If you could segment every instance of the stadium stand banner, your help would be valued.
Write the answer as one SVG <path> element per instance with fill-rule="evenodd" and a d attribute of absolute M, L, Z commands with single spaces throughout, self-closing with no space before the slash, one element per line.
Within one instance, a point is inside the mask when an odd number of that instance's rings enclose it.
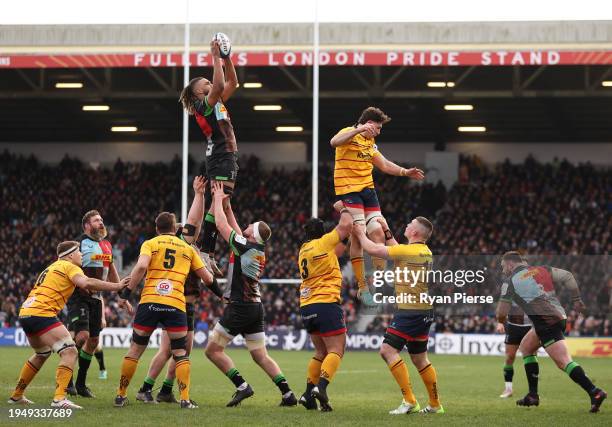
<path fill-rule="evenodd" d="M 442 354 L 467 355 L 500 356 L 505 355 L 505 345 L 504 343 L 505 335 L 497 334 L 463 334 L 439 333 L 435 335 L 435 354 Z M 546 356 L 545 352 L 541 347 L 538 352 L 538 356 Z"/>
<path fill-rule="evenodd" d="M 566 340 L 571 355 L 575 357 L 603 357 L 612 358 L 612 338 L 608 338 L 604 337 L 600 338 L 588 338 L 569 337 Z"/>
<path fill-rule="evenodd" d="M 612 50 L 580 51 L 538 50 L 442 51 L 411 51 L 407 50 L 371 51 L 343 50 L 324 51 L 320 51 L 319 62 L 321 66 L 490 66 L 579 65 L 603 65 L 612 64 Z M 0 51 L 0 68 L 90 68 L 113 67 L 182 67 L 182 53 L 175 52 L 161 53 L 131 53 L 30 55 L 26 54 L 14 55 L 3 55 Z M 311 66 L 313 62 L 313 53 L 309 51 L 275 51 L 273 52 L 242 52 L 231 55 L 236 66 Z M 190 54 L 190 65 L 198 67 L 211 66 L 210 53 L 200 52 Z"/>

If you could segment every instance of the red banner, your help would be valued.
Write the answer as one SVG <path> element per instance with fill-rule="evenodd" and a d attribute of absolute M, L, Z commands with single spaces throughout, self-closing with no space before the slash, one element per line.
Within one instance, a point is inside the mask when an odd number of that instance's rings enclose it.
<path fill-rule="evenodd" d="M 319 61 L 321 66 L 474 66 L 549 65 L 612 65 L 612 51 L 569 51 L 547 50 L 519 51 L 497 50 L 489 51 L 348 51 L 321 51 Z M 182 66 L 182 53 L 130 53 L 128 54 L 76 54 L 54 55 L 0 55 L 0 68 L 74 68 L 83 67 L 87 68 L 108 67 L 175 67 Z M 231 55 L 236 66 L 310 66 L 313 62 L 313 53 L 305 51 L 281 51 L 279 52 L 244 52 Z M 191 66 L 204 67 L 210 66 L 210 53 L 191 53 L 190 58 Z"/>

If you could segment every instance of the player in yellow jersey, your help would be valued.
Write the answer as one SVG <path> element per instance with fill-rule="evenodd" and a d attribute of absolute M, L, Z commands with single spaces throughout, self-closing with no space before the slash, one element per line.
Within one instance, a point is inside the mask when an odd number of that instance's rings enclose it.
<path fill-rule="evenodd" d="M 64 307 L 67 301 L 77 287 L 89 291 L 118 291 L 129 283 L 129 278 L 125 278 L 117 284 L 87 277 L 81 268 L 82 256 L 77 241 L 64 241 L 57 246 L 58 260 L 53 263 L 40 274 L 33 288 L 22 305 L 19 314 L 19 321 L 35 354 L 28 359 L 22 368 L 17 386 L 9 400 L 8 404 L 33 404 L 24 395 L 25 389 L 54 350 L 61 357 L 56 372 L 55 392 L 51 406 L 60 408 L 83 409 L 65 398 L 65 390 L 71 377 L 77 356 L 76 346 L 67 329 L 56 316 Z"/>
<path fill-rule="evenodd" d="M 298 264 L 302 281 L 300 288 L 300 311 L 304 326 L 310 335 L 316 351 L 308 366 L 306 390 L 298 402 L 308 409 L 317 409 L 317 399 L 320 403 L 322 412 L 332 410 L 326 390 L 340 364 L 344 351 L 346 340 L 346 327 L 340 297 L 342 277 L 335 250 L 336 246 L 348 238 L 352 229 L 352 217 L 345 207 L 341 212 L 339 224 L 331 231 L 325 235 L 323 221 L 317 218 L 310 219 L 305 225 L 306 240 L 300 248 Z"/>
<path fill-rule="evenodd" d="M 384 173 L 391 175 L 407 177 L 421 181 L 424 177 L 423 171 L 417 168 L 406 169 L 386 159 L 378 150 L 375 139 L 380 133 L 383 126 L 391 120 L 382 110 L 374 107 L 368 107 L 363 112 L 355 125 L 341 129 L 330 141 L 331 146 L 335 148 L 334 186 L 337 199 L 341 201 L 351 214 L 356 224 L 364 224 L 369 238 L 374 242 L 384 244 L 385 239 L 379 224 L 375 219 L 382 216 L 380 206 L 375 189 L 372 173 L 374 166 Z M 351 239 L 350 254 L 351 262 L 358 285 L 361 298 L 366 305 L 372 305 L 372 298 L 365 281 L 363 251 L 357 239 Z M 381 270 L 385 268 L 385 261 L 378 257 L 372 257 L 374 269 Z"/>
<path fill-rule="evenodd" d="M 148 344 L 150 336 L 159 323 L 164 327 L 170 339 L 170 347 L 176 364 L 175 371 L 180 393 L 180 407 L 189 409 L 197 408 L 197 404 L 189 399 L 190 373 L 190 363 L 186 348 L 187 325 L 186 304 L 184 292 L 185 279 L 191 270 L 202 279 L 217 296 L 221 297 L 222 293 L 216 281 L 207 269 L 194 248 L 175 235 L 176 221 L 174 214 L 162 211 L 155 220 L 158 236 L 143 243 L 138 260 L 130 275 L 132 284 L 120 293 L 120 305 L 125 306 L 131 292 L 146 274 L 144 287 L 141 294 L 140 301 L 133 323 L 133 336 L 131 346 L 123 360 L 119 387 L 114 405 L 119 408 L 128 404 L 127 389 L 137 367 L 138 361 Z"/>
<path fill-rule="evenodd" d="M 422 303 L 422 296 L 428 296 L 427 272 L 431 269 L 433 256 L 426 243 L 433 231 L 433 225 L 428 219 L 419 216 L 412 220 L 405 228 L 404 234 L 409 244 L 398 244 L 383 218 L 377 219 L 385 236 L 386 245 L 374 243 L 366 237 L 363 226 L 356 226 L 355 232 L 365 251 L 372 256 L 394 261 L 396 268 L 409 269 L 408 281 L 395 280 L 395 295 L 404 297 L 408 302 L 397 304 L 396 311 L 390 325 L 386 330 L 380 352 L 401 390 L 403 395 L 403 402 L 397 409 L 390 411 L 390 414 L 428 413 L 445 413 L 439 399 L 436 372 L 427 356 L 427 346 L 430 327 L 433 322 L 433 307 L 427 303 Z M 412 391 L 407 367 L 399 353 L 405 346 L 408 350 L 411 360 L 421 376 L 429 395 L 429 405 L 421 410 Z M 411 278 L 417 278 L 413 282 Z"/>

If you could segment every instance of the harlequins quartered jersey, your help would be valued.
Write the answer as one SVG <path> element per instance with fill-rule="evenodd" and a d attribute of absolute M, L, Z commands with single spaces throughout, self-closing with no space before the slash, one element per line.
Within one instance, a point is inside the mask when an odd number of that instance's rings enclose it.
<path fill-rule="evenodd" d="M 224 296 L 229 299 L 232 303 L 257 302 L 261 302 L 260 286 L 259 282 L 265 266 L 266 258 L 265 259 L 264 245 L 250 242 L 244 237 L 232 230 L 229 241 L 231 250 L 228 273 L 228 284 Z"/>
<path fill-rule="evenodd" d="M 99 241 L 94 239 L 86 234 L 83 234 L 76 239 L 80 244 L 80 250 L 82 254 L 82 269 L 87 277 L 94 278 L 101 280 L 107 281 L 110 265 L 113 261 L 112 246 L 108 240 L 104 239 Z M 85 290 L 78 289 L 72 296 L 70 301 L 73 302 L 79 299 L 96 298 L 101 298 L 100 292 L 91 293 Z"/>
<path fill-rule="evenodd" d="M 222 101 L 218 101 L 214 106 L 209 106 L 206 98 L 204 101 L 196 101 L 195 106 L 195 118 L 207 141 L 206 158 L 229 153 L 237 152 L 237 145 L 233 127 L 228 111 Z"/>

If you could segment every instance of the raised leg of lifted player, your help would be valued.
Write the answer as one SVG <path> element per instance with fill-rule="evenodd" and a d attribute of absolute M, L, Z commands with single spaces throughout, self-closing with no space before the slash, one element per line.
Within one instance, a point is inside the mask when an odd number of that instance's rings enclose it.
<path fill-rule="evenodd" d="M 209 264 L 213 271 L 212 271 L 218 278 L 223 275 L 216 265 L 214 257 L 215 250 L 218 231 L 215 224 L 214 207 L 211 194 L 210 186 L 219 181 L 211 180 L 207 183 L 206 200 L 206 204 L 209 208 L 205 216 L 202 229 L 201 248 L 202 253 L 205 259 Z M 234 182 L 228 181 L 222 181 L 226 194 L 232 194 L 234 187 Z M 224 209 L 228 218 L 234 217 L 233 213 L 230 215 L 231 208 L 230 199 L 228 198 L 224 200 Z M 231 226 L 235 225 L 230 223 Z"/>

